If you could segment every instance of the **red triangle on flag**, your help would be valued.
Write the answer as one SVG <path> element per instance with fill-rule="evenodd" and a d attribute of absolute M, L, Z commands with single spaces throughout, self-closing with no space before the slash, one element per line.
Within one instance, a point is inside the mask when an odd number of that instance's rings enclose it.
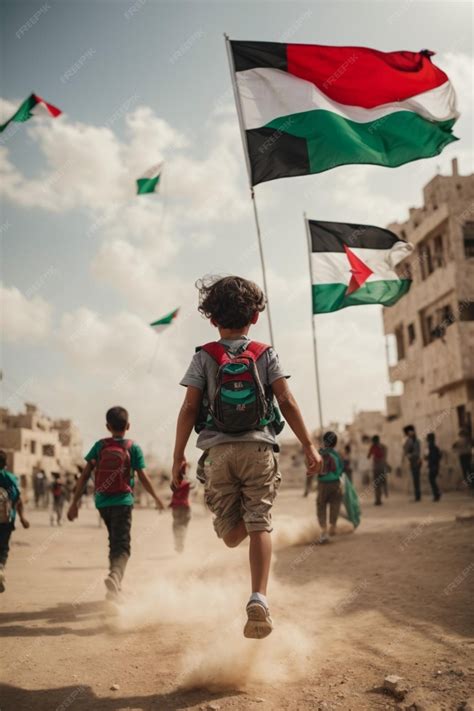
<path fill-rule="evenodd" d="M 344 248 L 350 265 L 350 270 L 352 275 L 350 282 L 346 291 L 346 295 L 348 295 L 359 289 L 365 282 L 373 272 L 361 259 L 344 244 Z"/>

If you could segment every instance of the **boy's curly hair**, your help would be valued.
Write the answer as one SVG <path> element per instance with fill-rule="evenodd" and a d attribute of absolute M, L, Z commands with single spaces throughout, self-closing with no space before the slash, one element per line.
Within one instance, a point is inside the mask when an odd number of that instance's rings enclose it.
<path fill-rule="evenodd" d="M 199 291 L 199 303 L 198 310 L 207 318 L 212 320 L 219 326 L 223 328 L 236 329 L 243 328 L 251 323 L 253 317 L 256 312 L 262 312 L 265 308 L 266 299 L 260 287 L 253 282 L 237 276 L 216 277 L 210 276 L 197 281 L 196 286 Z"/>

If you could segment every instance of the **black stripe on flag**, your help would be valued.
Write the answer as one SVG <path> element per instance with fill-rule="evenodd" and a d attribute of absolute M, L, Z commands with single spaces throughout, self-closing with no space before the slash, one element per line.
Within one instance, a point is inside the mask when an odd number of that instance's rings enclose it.
<path fill-rule="evenodd" d="M 287 60 L 286 49 L 287 45 L 285 43 L 242 41 L 232 41 L 230 42 L 233 55 L 234 64 L 236 72 L 257 68 L 269 67 L 287 71 Z"/>
<path fill-rule="evenodd" d="M 392 248 L 395 243 L 402 241 L 391 231 L 371 225 L 364 225 L 348 223 L 331 222 L 308 220 L 312 246 L 312 252 L 344 252 L 344 245 L 350 248 L 380 249 L 384 250 Z"/>
<path fill-rule="evenodd" d="M 267 127 L 263 127 L 256 129 L 246 130 L 246 135 L 249 159 L 251 165 L 252 185 L 279 178 L 306 175 L 310 173 L 310 166 L 306 139 L 293 136 L 276 129 Z"/>

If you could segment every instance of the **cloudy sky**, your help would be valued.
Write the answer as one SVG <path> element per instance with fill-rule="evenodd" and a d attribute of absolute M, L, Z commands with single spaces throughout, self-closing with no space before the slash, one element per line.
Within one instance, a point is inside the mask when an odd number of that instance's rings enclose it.
<path fill-rule="evenodd" d="M 269 278 L 269 294 L 278 351 L 310 426 L 317 426 L 310 318 L 310 294 L 302 211 L 314 218 L 385 225 L 405 218 L 409 205 L 420 204 L 422 187 L 437 171 L 448 172 L 451 158 L 458 156 L 462 173 L 472 172 L 472 5 L 468 2 L 375 1 L 251 2 L 162 2 L 158 0 L 46 1 L 2 0 L 0 120 L 4 120 L 32 90 L 65 111 L 59 120 L 35 119 L 0 135 L 1 254 L 3 401 L 17 411 L 25 400 L 36 402 L 51 416 L 71 417 L 80 425 L 86 444 L 102 435 L 105 408 L 119 403 L 130 409 L 134 438 L 163 457 L 169 457 L 176 413 L 183 394 L 178 384 L 196 345 L 213 338 L 213 331 L 197 312 L 196 279 L 207 273 L 236 273 L 261 281 L 251 205 L 222 32 L 236 39 L 367 46 L 387 50 L 436 50 L 435 62 L 449 74 L 457 89 L 462 116 L 454 131 L 461 139 L 438 157 L 391 170 L 372 166 L 341 167 L 322 174 L 266 183 L 256 188 Z M 359 307 L 316 318 L 325 420 L 349 421 L 354 410 L 382 408 L 389 389 L 380 308 Z M 158 160 L 165 160 L 162 196 L 134 196 L 134 179 Z M 179 321 L 159 337 L 146 324 L 180 305 Z M 257 340 L 269 339 L 264 317 L 254 333 Z"/>

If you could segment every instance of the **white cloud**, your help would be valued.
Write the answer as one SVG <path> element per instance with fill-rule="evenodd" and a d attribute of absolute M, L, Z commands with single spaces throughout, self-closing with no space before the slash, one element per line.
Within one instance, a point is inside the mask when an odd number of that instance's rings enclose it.
<path fill-rule="evenodd" d="M 32 344 L 43 341 L 49 335 L 51 328 L 51 322 L 52 308 L 45 300 L 38 296 L 28 299 L 15 287 L 6 287 L 0 284 L 0 300 L 2 305 L 1 316 L 1 326 L 2 336 L 6 342 Z"/>

